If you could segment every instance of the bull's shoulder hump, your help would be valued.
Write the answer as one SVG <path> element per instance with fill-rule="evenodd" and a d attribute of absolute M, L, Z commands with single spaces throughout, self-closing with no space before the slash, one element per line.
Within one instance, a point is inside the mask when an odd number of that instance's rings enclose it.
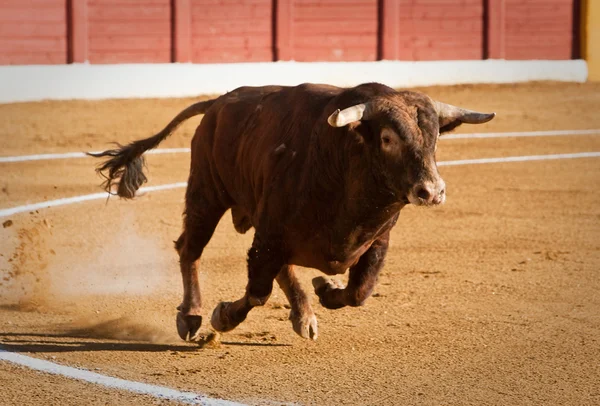
<path fill-rule="evenodd" d="M 280 92 L 287 88 L 283 86 L 273 86 L 263 86 L 257 87 L 249 86 L 245 86 L 237 88 L 225 94 L 220 97 L 222 103 L 234 103 L 240 101 L 250 101 L 259 100 L 264 97 L 271 94 Z"/>

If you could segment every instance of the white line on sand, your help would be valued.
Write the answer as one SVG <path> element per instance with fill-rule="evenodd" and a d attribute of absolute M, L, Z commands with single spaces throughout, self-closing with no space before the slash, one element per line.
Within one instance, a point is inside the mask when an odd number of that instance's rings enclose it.
<path fill-rule="evenodd" d="M 482 133 L 460 134 L 450 134 L 442 136 L 440 140 L 465 139 L 494 138 L 513 137 L 559 136 L 569 136 L 596 135 L 600 134 L 600 129 L 592 129 L 590 130 L 566 130 L 544 131 L 516 132 Z M 82 152 L 68 152 L 66 153 L 57 153 L 0 157 L 0 163 L 10 163 L 30 161 L 64 159 L 85 158 L 89 156 Z M 167 148 L 163 149 L 156 149 L 148 151 L 144 154 L 190 153 L 190 148 Z"/>
<path fill-rule="evenodd" d="M 0 163 L 9 163 L 30 161 L 63 159 L 84 158 L 89 157 L 85 152 L 68 152 L 66 153 L 54 153 L 48 154 L 26 155 L 14 156 L 0 157 Z M 190 148 L 166 148 L 164 149 L 156 149 L 148 151 L 144 154 L 157 154 L 180 153 L 186 153 L 190 152 Z M 91 153 L 97 153 L 101 151 L 94 151 Z"/>
<path fill-rule="evenodd" d="M 189 392 L 184 392 L 166 387 L 116 378 L 100 374 L 83 369 L 74 368 L 31 357 L 24 355 L 10 352 L 0 349 L 0 361 L 6 361 L 33 369 L 39 371 L 62 376 L 104 386 L 107 387 L 151 396 L 164 399 L 182 402 L 190 404 L 196 404 L 210 406 L 241 406 L 241 404 L 219 399 L 210 398 L 200 394 Z"/>
<path fill-rule="evenodd" d="M 0 210 L 0 218 L 19 213 L 37 210 L 40 209 L 65 205 L 92 200 L 107 199 L 109 196 L 105 191 L 100 193 L 97 193 L 53 200 L 31 204 L 4 209 Z M 185 182 L 180 182 L 176 183 L 155 186 L 143 187 L 139 189 L 138 193 L 166 190 L 185 187 L 188 184 Z"/>
<path fill-rule="evenodd" d="M 584 152 L 580 153 L 559 154 L 543 155 L 521 156 L 508 157 L 488 158 L 447 161 L 438 162 L 438 166 L 449 166 L 493 163 L 516 162 L 564 159 L 586 158 L 600 157 L 600 152 Z M 9 208 L 4 209 L 0 209 L 0 218 L 14 214 L 46 208 L 59 206 L 91 200 L 105 199 L 108 197 L 107 193 L 96 193 L 91 194 L 53 200 Z M 146 192 L 165 190 L 185 187 L 188 184 L 185 182 L 169 184 L 155 186 L 143 187 L 138 190 L 138 196 Z"/>
<path fill-rule="evenodd" d="M 462 165 L 481 164 L 498 163 L 517 162 L 534 161 L 549 160 L 566 159 L 585 158 L 600 157 L 600 152 L 583 152 L 581 153 L 553 154 L 547 155 L 516 156 L 510 157 L 487 158 L 475 159 L 470 159 L 438 162 L 438 166 L 449 166 Z"/>
<path fill-rule="evenodd" d="M 591 129 L 589 130 L 559 130 L 539 131 L 517 132 L 482 133 L 460 134 L 449 134 L 440 136 L 440 140 L 463 139 L 492 138 L 517 137 L 555 136 L 570 136 L 593 135 L 600 134 L 600 129 Z"/>

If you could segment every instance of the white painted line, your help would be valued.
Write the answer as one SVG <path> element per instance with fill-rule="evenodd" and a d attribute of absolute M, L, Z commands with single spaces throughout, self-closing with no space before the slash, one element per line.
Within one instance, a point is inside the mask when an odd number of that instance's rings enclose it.
<path fill-rule="evenodd" d="M 241 406 L 242 404 L 224 400 L 211 398 L 200 394 L 189 392 L 184 392 L 166 387 L 116 378 L 81 369 L 66 366 L 0 349 L 0 360 L 6 361 L 33 369 L 39 371 L 62 376 L 87 382 L 107 387 L 151 396 L 164 399 L 182 402 L 190 404 L 196 404 L 210 406 Z"/>
<path fill-rule="evenodd" d="M 532 161 L 566 159 L 600 157 L 600 152 L 585 152 L 581 153 L 561 154 L 543 155 L 523 156 L 488 158 L 460 160 L 438 162 L 438 166 L 450 166 L 476 164 Z M 107 193 L 96 193 L 92 194 L 65 198 L 43 202 L 10 208 L 0 210 L 0 218 L 14 214 L 46 208 L 65 205 L 92 200 L 105 199 L 108 197 Z M 177 183 L 154 186 L 144 187 L 140 188 L 137 194 L 139 196 L 144 193 L 154 191 L 166 190 L 186 187 L 186 181 Z"/>
<path fill-rule="evenodd" d="M 596 135 L 600 135 L 600 129 L 591 129 L 587 130 L 556 130 L 544 131 L 512 132 L 482 133 L 456 134 L 451 134 L 443 135 L 440 140 L 467 139 L 494 138 L 517 137 L 555 136 L 569 136 Z M 8 163 L 43 160 L 91 158 L 83 152 L 68 152 L 66 153 L 57 153 L 28 155 L 0 157 L 0 163 Z M 190 148 L 166 148 L 162 149 L 147 150 L 146 154 L 190 153 Z M 102 151 L 92 151 L 95 153 Z"/>
<path fill-rule="evenodd" d="M 4 209 L 0 210 L 0 218 L 19 213 L 37 210 L 40 209 L 65 205 L 87 201 L 103 199 L 107 199 L 109 196 L 105 191 L 100 193 L 97 193 L 53 200 L 31 204 Z M 143 187 L 138 190 L 138 193 L 143 193 L 155 191 L 166 190 L 185 187 L 188 184 L 185 182 L 181 182 L 177 183 L 154 186 Z"/>
<path fill-rule="evenodd" d="M 62 159 L 85 158 L 92 158 L 82 152 L 68 152 L 66 153 L 58 153 L 44 154 L 28 155 L 0 157 L 0 163 L 8 163 L 29 161 L 46 160 Z M 189 153 L 191 148 L 166 148 L 164 149 L 156 149 L 148 151 L 144 154 L 157 154 L 180 153 Z M 94 154 L 102 151 L 93 151 Z"/>
<path fill-rule="evenodd" d="M 558 154 L 544 155 L 520 156 L 510 157 L 488 158 L 447 161 L 438 162 L 438 166 L 448 166 L 463 165 L 482 164 L 497 163 L 516 162 L 535 161 L 546 160 L 569 159 L 599 157 L 600 157 L 600 152 L 585 152 L 581 153 Z"/>
<path fill-rule="evenodd" d="M 459 134 L 449 134 L 440 136 L 440 140 L 465 139 L 492 138 L 517 137 L 555 136 L 571 136 L 592 135 L 596 135 L 600 134 L 600 129 L 590 129 L 586 130 L 558 130 L 538 131 L 516 132 L 481 133 Z"/>

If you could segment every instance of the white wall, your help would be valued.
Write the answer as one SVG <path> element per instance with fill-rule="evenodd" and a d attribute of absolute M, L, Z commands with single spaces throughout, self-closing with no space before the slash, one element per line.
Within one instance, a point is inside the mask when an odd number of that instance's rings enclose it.
<path fill-rule="evenodd" d="M 325 62 L 302 63 L 296 62 L 278 62 L 227 64 L 142 64 L 92 65 L 86 64 L 34 66 L 0 66 L 0 103 L 49 99 L 89 99 L 193 96 L 203 94 L 220 94 L 244 85 L 264 85 L 269 84 L 294 85 L 306 82 L 334 84 L 340 86 L 351 86 L 366 82 L 380 82 L 396 88 L 429 85 L 445 85 L 465 83 L 503 83 L 539 80 L 549 80 L 583 82 L 587 79 L 587 63 L 582 60 L 556 61 L 520 61 L 487 60 L 483 61 L 451 61 L 417 62 L 395 61 L 329 63 Z"/>

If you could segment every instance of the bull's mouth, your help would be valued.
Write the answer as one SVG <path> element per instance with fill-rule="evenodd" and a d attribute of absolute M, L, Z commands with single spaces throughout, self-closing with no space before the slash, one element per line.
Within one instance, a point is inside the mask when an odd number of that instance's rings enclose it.
<path fill-rule="evenodd" d="M 446 195 L 444 191 L 433 198 L 428 200 L 414 195 L 413 193 L 409 193 L 407 197 L 407 202 L 417 206 L 431 207 L 438 206 L 444 204 L 446 199 Z"/>

